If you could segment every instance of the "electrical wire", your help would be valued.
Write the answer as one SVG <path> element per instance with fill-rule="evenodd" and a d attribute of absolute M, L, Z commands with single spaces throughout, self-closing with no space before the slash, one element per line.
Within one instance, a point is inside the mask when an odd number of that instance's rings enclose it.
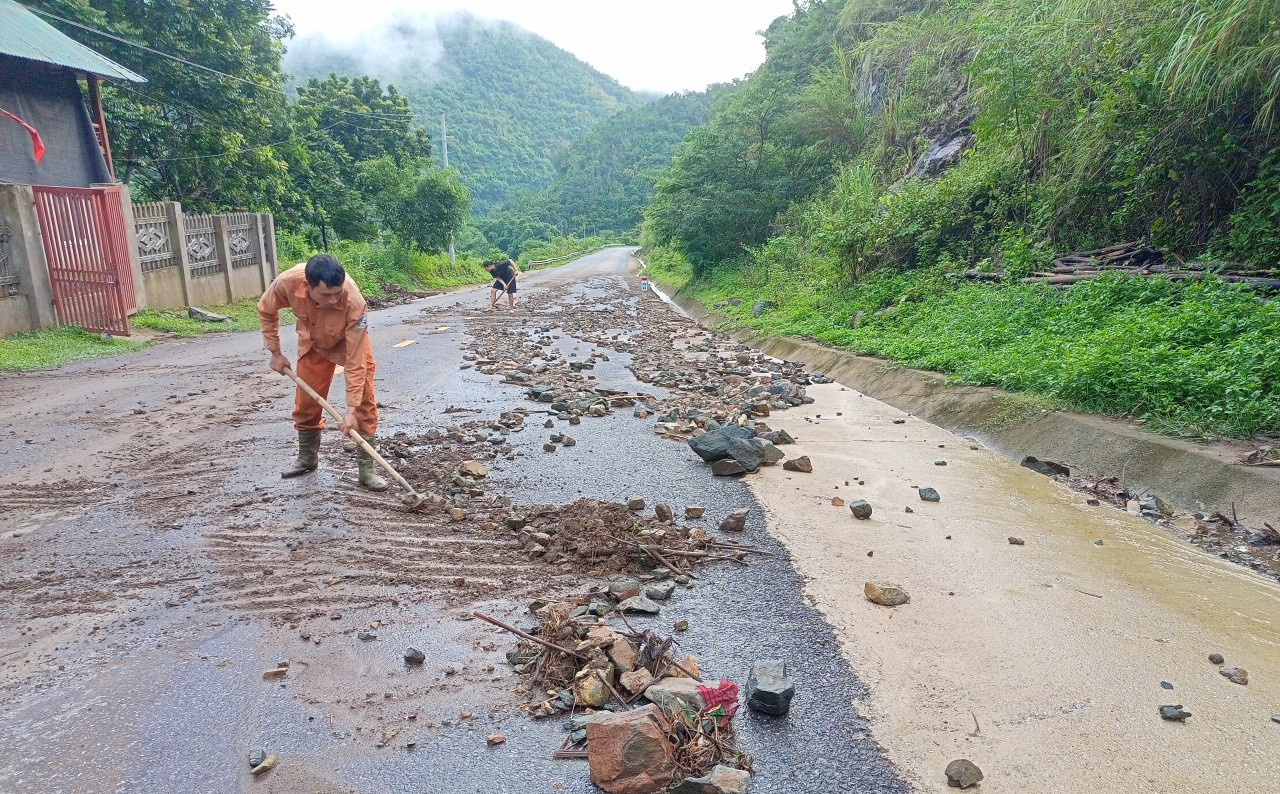
<path fill-rule="evenodd" d="M 225 73 L 211 68 L 155 49 L 147 46 L 40 9 L 24 6 L 27 10 L 36 13 L 132 47 L 229 79 L 244 83 L 253 87 L 281 95 L 287 99 L 291 99 L 284 90 L 260 84 L 242 77 Z M 378 114 L 344 110 L 337 108 L 329 108 L 341 113 L 388 121 L 407 121 L 413 119 L 413 114 L 401 115 Z"/>

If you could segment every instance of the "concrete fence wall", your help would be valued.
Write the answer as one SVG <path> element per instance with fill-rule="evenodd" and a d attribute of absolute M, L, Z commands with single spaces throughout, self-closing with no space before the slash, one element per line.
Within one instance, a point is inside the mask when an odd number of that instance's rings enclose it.
<path fill-rule="evenodd" d="M 134 205 L 134 215 L 147 305 L 155 308 L 222 303 L 260 295 L 275 277 L 277 269 L 273 219 L 269 213 L 186 214 L 178 202 L 158 202 Z"/>
<path fill-rule="evenodd" d="M 273 220 L 271 213 L 236 212 L 214 215 L 186 214 L 178 202 L 132 203 L 126 186 L 122 186 L 125 223 L 138 306 L 156 308 L 217 304 L 260 295 L 278 272 Z M 0 337 L 19 331 L 50 327 L 58 324 L 32 186 L 0 183 Z"/>

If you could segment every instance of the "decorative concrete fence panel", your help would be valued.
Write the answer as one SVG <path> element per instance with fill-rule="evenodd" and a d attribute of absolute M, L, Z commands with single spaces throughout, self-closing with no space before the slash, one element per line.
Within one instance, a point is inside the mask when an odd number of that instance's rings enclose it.
<path fill-rule="evenodd" d="M 218 304 L 260 295 L 277 273 L 273 218 L 269 213 L 236 212 L 223 214 L 187 214 L 176 201 L 134 205 L 135 224 L 148 306 L 157 307 Z"/>

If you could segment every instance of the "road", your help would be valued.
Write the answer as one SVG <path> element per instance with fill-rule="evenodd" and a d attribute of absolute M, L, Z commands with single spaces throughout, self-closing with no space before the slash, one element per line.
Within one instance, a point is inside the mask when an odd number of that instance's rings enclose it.
<path fill-rule="evenodd" d="M 268 368 L 257 333 L 171 340 L 133 354 L 5 377 L 1 453 L 9 464 L 0 475 L 0 709 L 0 792 L 459 792 L 592 791 L 583 762 L 550 760 L 565 735 L 558 720 L 533 721 L 517 708 L 519 679 L 503 659 L 512 638 L 469 616 L 475 608 L 521 622 L 529 599 L 585 591 L 583 572 L 530 560 L 497 525 L 406 513 L 391 494 L 370 495 L 355 486 L 354 458 L 327 432 L 320 471 L 297 480 L 280 481 L 277 470 L 292 457 L 291 388 Z M 600 353 L 596 382 L 625 392 L 645 388 L 627 368 L 631 355 L 576 339 L 581 322 L 614 347 L 670 352 L 670 328 L 701 332 L 627 277 L 628 251 L 609 249 L 565 266 L 528 275 L 521 312 L 481 314 L 483 290 L 453 293 L 375 312 L 371 318 L 383 436 L 391 445 L 417 443 L 430 431 L 461 440 L 409 461 L 408 476 L 421 486 L 438 482 L 459 458 L 484 455 L 494 473 L 468 512 L 493 514 L 503 495 L 520 504 L 563 504 L 584 495 L 605 499 L 637 494 L 653 502 L 706 505 L 708 526 L 736 507 L 752 506 L 747 539 L 775 555 L 741 566 L 710 567 L 647 625 L 668 631 L 674 618 L 691 621 L 679 643 L 709 672 L 741 681 L 760 655 L 790 659 L 803 688 L 788 719 L 739 716 L 739 745 L 755 758 L 754 792 L 908 792 L 853 704 L 869 697 L 766 521 L 748 485 L 730 478 L 711 478 L 686 446 L 662 439 L 624 410 L 575 428 L 578 446 L 544 454 L 540 431 L 474 442 L 503 411 L 530 405 L 525 390 L 480 373 L 464 357 L 481 339 L 517 347 L 521 339 L 551 332 L 566 356 Z M 245 755 L 263 746 L 283 759 L 266 777 L 251 780 Z M 410 643 L 427 652 L 422 668 L 406 668 L 400 654 Z M 288 676 L 264 681 L 262 672 L 288 659 Z M 497 729 L 507 743 L 490 748 L 483 737 Z"/>

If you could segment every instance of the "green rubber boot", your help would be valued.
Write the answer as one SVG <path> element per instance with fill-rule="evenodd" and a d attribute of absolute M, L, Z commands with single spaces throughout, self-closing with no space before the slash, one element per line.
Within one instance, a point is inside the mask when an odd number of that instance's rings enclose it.
<path fill-rule="evenodd" d="M 287 478 L 296 477 L 314 470 L 318 467 L 318 457 L 321 440 L 321 430 L 298 430 L 298 438 L 299 450 L 297 459 L 290 465 L 281 471 L 281 478 Z"/>
<path fill-rule="evenodd" d="M 376 461 L 366 452 L 363 446 L 359 446 L 357 450 L 359 473 L 359 481 L 362 486 L 372 491 L 379 492 L 387 490 L 390 486 L 391 482 L 379 474 Z M 376 435 L 361 435 L 371 446 L 375 446 Z"/>

